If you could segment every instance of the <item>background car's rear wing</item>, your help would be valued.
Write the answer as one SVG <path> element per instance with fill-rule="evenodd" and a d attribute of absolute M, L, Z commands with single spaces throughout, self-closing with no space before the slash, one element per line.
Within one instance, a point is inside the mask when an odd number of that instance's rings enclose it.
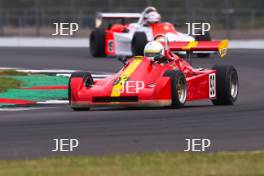
<path fill-rule="evenodd" d="M 95 27 L 97 28 L 101 26 L 103 19 L 109 20 L 118 19 L 122 20 L 129 19 L 133 19 L 137 20 L 141 17 L 141 13 L 98 13 L 96 14 L 95 23 Z"/>
<path fill-rule="evenodd" d="M 181 42 L 169 42 L 169 47 L 171 51 L 208 51 L 218 51 L 219 54 L 222 59 L 226 54 L 227 53 L 228 41 L 229 40 L 222 40 L 220 41 L 199 41 Z"/>

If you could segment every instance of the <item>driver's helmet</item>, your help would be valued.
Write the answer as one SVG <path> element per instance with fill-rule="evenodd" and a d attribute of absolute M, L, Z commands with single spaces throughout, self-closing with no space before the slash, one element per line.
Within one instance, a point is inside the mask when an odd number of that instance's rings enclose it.
<path fill-rule="evenodd" d="M 152 11 L 148 12 L 145 16 L 145 20 L 147 24 L 157 23 L 160 22 L 161 17 L 159 13 L 156 11 Z"/>
<path fill-rule="evenodd" d="M 163 58 L 165 55 L 165 51 L 164 47 L 160 42 L 156 41 L 152 41 L 148 43 L 147 43 L 144 49 L 144 56 L 148 58 L 153 61 L 157 59 Z"/>

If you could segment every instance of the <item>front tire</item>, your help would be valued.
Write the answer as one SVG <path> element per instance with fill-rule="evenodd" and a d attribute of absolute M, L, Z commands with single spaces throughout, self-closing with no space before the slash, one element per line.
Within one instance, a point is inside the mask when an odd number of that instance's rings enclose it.
<path fill-rule="evenodd" d="M 87 107 L 77 107 L 72 104 L 72 101 L 76 99 L 76 97 L 73 97 L 73 95 L 71 81 L 76 78 L 80 78 L 83 80 L 78 84 L 82 84 L 87 87 L 90 86 L 92 86 L 94 82 L 93 83 L 93 79 L 90 73 L 86 72 L 76 72 L 72 74 L 69 80 L 68 87 L 68 96 L 69 104 L 70 104 L 72 109 L 75 111 L 89 110 L 91 108 Z M 78 86 L 76 91 L 78 91 L 79 87 L 83 85 L 76 85 L 74 86 Z"/>
<path fill-rule="evenodd" d="M 102 28 L 96 28 L 95 30 L 91 32 L 90 37 L 90 53 L 93 55 L 91 56 L 98 57 L 102 57 L 106 56 L 105 51 L 105 30 Z"/>
<path fill-rule="evenodd" d="M 146 34 L 143 32 L 135 32 L 131 43 L 131 47 L 132 55 L 135 56 L 143 56 L 144 54 L 144 48 L 148 41 L 147 38 Z"/>
<path fill-rule="evenodd" d="M 179 108 L 183 107 L 186 101 L 187 97 L 187 84 L 185 76 L 181 71 L 177 70 L 169 70 L 165 72 L 165 76 L 167 76 L 171 78 L 171 98 L 172 102 L 171 107 L 174 108 Z"/>
<path fill-rule="evenodd" d="M 212 103 L 215 105 L 233 105 L 235 101 L 236 101 L 238 97 L 239 87 L 238 75 L 236 70 L 233 66 L 229 65 L 217 65 L 212 68 L 215 70 L 216 70 L 216 99 L 212 100 Z"/>

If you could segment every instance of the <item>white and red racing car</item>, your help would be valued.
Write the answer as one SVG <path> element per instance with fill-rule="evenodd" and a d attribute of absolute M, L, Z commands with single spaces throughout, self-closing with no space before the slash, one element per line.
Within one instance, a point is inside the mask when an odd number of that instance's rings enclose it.
<path fill-rule="evenodd" d="M 147 42 L 152 41 L 154 37 L 158 34 L 163 34 L 167 36 L 170 41 L 211 41 L 210 33 L 206 33 L 203 35 L 199 35 L 195 37 L 182 33 L 176 30 L 173 24 L 166 22 L 161 22 L 161 16 L 154 7 L 148 7 L 141 13 L 98 13 L 95 20 L 96 28 L 91 32 L 90 37 L 90 50 L 91 54 L 95 57 L 112 56 L 122 56 L 143 55 L 143 49 Z M 207 57 L 209 53 L 200 53 L 199 57 Z M 119 23 L 111 23 L 117 20 L 119 20 Z M 131 20 L 135 22 L 129 23 L 127 22 Z M 107 24 L 102 23 L 106 21 Z"/>

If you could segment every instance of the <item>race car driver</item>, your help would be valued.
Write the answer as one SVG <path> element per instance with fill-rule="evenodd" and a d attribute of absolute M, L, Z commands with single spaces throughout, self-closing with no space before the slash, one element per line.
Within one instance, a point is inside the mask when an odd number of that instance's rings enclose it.
<path fill-rule="evenodd" d="M 169 62 L 169 59 L 165 57 L 165 49 L 164 47 L 160 42 L 156 41 L 152 41 L 148 43 L 147 43 L 144 49 L 144 56 L 151 60 L 151 61 L 155 61 L 159 63 L 165 63 Z"/>
<path fill-rule="evenodd" d="M 152 24 L 159 23 L 161 20 L 161 15 L 157 12 L 156 8 L 152 7 L 147 7 L 142 13 L 142 20 L 141 17 L 137 23 L 132 23 L 127 27 L 127 31 L 131 31 L 129 32 L 133 33 L 139 30 L 140 28 L 142 31 L 142 26 L 147 27 L 151 26 Z"/>
<path fill-rule="evenodd" d="M 151 12 L 146 13 L 144 19 L 144 25 L 148 25 L 146 26 L 153 24 L 153 23 L 157 23 L 161 21 L 161 17 L 159 13 L 156 11 L 149 11 Z"/>

